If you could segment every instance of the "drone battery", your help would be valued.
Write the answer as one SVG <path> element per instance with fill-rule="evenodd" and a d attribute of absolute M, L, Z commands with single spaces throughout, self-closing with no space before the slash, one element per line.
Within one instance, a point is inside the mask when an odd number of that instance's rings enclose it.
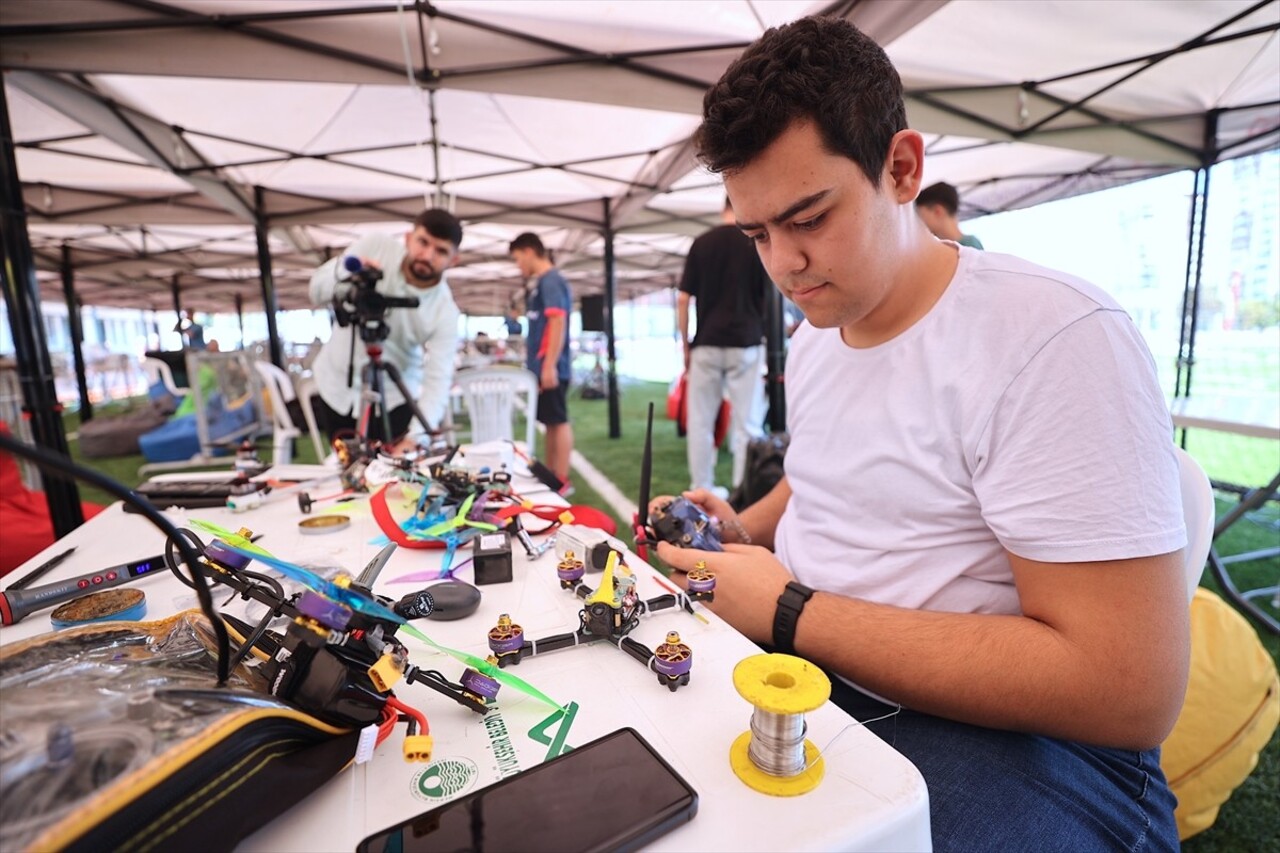
<path fill-rule="evenodd" d="M 616 538 L 597 528 L 574 524 L 562 525 L 556 536 L 555 551 L 558 558 L 563 561 L 571 551 L 575 558 L 582 561 L 588 571 L 597 572 L 604 570 L 610 552 L 617 551 L 621 556 L 626 549 L 624 544 Z"/>
<path fill-rule="evenodd" d="M 502 530 L 492 533 L 487 533 L 473 540 L 473 558 L 474 580 L 477 585 L 504 583 L 513 581 L 512 562 L 512 548 L 510 535 L 507 531 Z"/>

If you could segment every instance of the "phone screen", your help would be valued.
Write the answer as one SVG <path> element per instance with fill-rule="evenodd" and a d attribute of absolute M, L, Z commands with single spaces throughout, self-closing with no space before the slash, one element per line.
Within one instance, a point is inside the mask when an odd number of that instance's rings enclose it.
<path fill-rule="evenodd" d="M 414 853 L 418 851 L 563 851 L 632 850 L 693 818 L 697 808 L 697 793 L 632 729 L 626 727 L 509 778 L 480 789 L 362 840 L 356 853 Z"/>

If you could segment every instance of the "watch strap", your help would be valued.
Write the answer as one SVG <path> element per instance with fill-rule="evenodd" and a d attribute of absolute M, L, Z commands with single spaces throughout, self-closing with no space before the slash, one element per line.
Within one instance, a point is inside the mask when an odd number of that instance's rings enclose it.
<path fill-rule="evenodd" d="M 813 589 L 795 581 L 790 581 L 777 601 L 772 630 L 773 644 L 777 652 L 787 654 L 795 654 L 794 640 L 798 621 L 806 603 L 815 594 Z"/>

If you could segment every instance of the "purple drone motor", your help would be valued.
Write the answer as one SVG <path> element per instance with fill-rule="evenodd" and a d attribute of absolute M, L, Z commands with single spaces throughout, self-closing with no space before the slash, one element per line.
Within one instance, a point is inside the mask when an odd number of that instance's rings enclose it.
<path fill-rule="evenodd" d="M 462 687 L 468 692 L 488 700 L 495 699 L 500 688 L 499 682 L 473 669 L 468 668 L 463 674 L 460 680 Z"/>
<path fill-rule="evenodd" d="M 214 539 L 205 547 L 204 556 L 211 561 L 223 567 L 236 571 L 242 570 L 251 562 L 251 558 L 234 552 L 218 540 Z"/>
<path fill-rule="evenodd" d="M 585 565 L 581 562 L 576 562 L 562 561 L 557 568 L 557 575 L 561 582 L 565 584 L 575 584 L 585 575 Z"/>
<path fill-rule="evenodd" d="M 690 672 L 692 665 L 692 655 L 687 646 L 674 647 L 681 653 L 664 657 L 664 652 L 668 647 L 660 647 L 654 659 L 654 668 L 656 672 L 670 679 L 677 678 Z"/>
<path fill-rule="evenodd" d="M 496 629 L 490 631 L 488 641 L 489 647 L 493 653 L 500 656 L 518 651 L 523 644 L 523 631 L 515 627 L 510 632 L 500 631 Z"/>
<path fill-rule="evenodd" d="M 297 600 L 296 607 L 299 613 L 309 617 L 328 628 L 340 631 L 344 630 L 352 618 L 352 611 L 347 607 L 337 602 L 332 601 L 308 590 Z"/>
<path fill-rule="evenodd" d="M 707 572 L 702 573 L 694 572 L 687 575 L 687 590 L 691 593 L 705 593 L 714 591 L 716 583 L 714 575 Z"/>

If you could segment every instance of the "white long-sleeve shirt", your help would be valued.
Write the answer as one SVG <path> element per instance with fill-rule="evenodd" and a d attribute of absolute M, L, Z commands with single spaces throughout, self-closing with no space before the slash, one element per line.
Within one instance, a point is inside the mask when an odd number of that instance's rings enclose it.
<path fill-rule="evenodd" d="M 429 289 L 414 288 L 406 281 L 401 267 L 406 251 L 403 241 L 386 235 L 372 234 L 359 238 L 344 254 L 376 262 L 384 273 L 376 289 L 386 296 L 415 296 L 419 301 L 417 308 L 390 308 L 384 317 L 391 331 L 382 345 L 384 361 L 397 365 L 408 390 L 416 395 L 418 404 L 431 426 L 438 426 L 443 418 L 453 379 L 459 312 L 446 279 Z M 312 366 L 318 392 L 327 405 L 336 412 L 359 418 L 362 371 L 369 359 L 364 345 L 353 326 L 335 326 Z M 312 276 L 309 293 L 313 305 L 329 307 L 336 289 L 350 287 L 341 256 L 322 264 Z M 383 383 L 387 410 L 393 410 L 405 400 L 388 376 Z M 349 387 L 347 378 L 351 359 L 353 334 L 355 338 L 353 379 Z"/>

